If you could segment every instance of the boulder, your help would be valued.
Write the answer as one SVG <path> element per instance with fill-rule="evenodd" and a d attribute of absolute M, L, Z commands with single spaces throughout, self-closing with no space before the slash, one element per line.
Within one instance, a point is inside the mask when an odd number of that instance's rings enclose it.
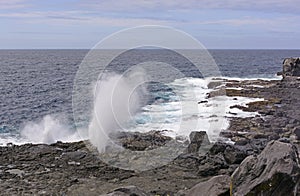
<path fill-rule="evenodd" d="M 219 153 L 223 153 L 228 145 L 229 144 L 227 144 L 223 142 L 217 141 L 219 142 L 214 143 L 214 145 L 210 148 L 209 153 L 213 155 L 215 155 Z"/>
<path fill-rule="evenodd" d="M 204 131 L 198 131 L 200 132 L 192 131 L 189 136 L 190 140 L 190 143 L 187 149 L 188 153 L 197 153 L 202 145 L 205 146 L 209 145 L 210 143 L 209 139 L 208 138 L 207 133 Z"/>
<path fill-rule="evenodd" d="M 257 156 L 252 155 L 247 157 L 234 172 L 232 175 L 233 195 L 294 195 L 296 187 L 299 182 L 300 178 L 300 173 L 299 160 L 297 151 L 296 147 L 291 144 L 279 142 L 280 141 L 270 141 L 267 145 L 263 151 Z"/>
<path fill-rule="evenodd" d="M 228 145 L 225 150 L 224 153 L 224 157 L 227 163 L 232 164 L 236 164 L 240 163 L 247 157 L 247 153 L 243 150 L 240 149 L 236 146 L 232 145 Z"/>
<path fill-rule="evenodd" d="M 300 76 L 300 58 L 286 58 L 283 63 L 283 71 L 282 73 L 284 79 L 287 76 Z"/>
<path fill-rule="evenodd" d="M 218 175 L 220 176 L 215 176 L 208 180 L 200 183 L 191 188 L 190 190 L 186 191 L 186 195 L 189 196 L 206 196 L 211 195 L 216 196 L 225 195 L 229 195 L 230 183 L 230 176 L 226 175 Z"/>

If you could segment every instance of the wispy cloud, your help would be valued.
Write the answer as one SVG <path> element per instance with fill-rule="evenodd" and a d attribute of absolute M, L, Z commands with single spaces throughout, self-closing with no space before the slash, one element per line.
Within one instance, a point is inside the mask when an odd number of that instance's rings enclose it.
<path fill-rule="evenodd" d="M 0 0 L 0 10 L 13 9 L 26 7 L 28 4 L 27 5 L 26 0 Z"/>
<path fill-rule="evenodd" d="M 40 43 L 32 38 L 31 34 L 37 35 L 41 38 L 51 38 L 56 37 L 58 46 L 66 42 L 73 46 L 75 42 L 82 44 L 86 40 L 90 41 L 99 38 L 91 36 L 90 31 L 102 32 L 97 34 L 103 34 L 112 32 L 123 27 L 130 27 L 140 25 L 166 25 L 181 29 L 190 33 L 194 36 L 219 37 L 224 37 L 224 34 L 233 35 L 226 39 L 218 40 L 230 46 L 231 41 L 230 37 L 244 39 L 265 37 L 258 43 L 262 42 L 273 47 L 278 38 L 292 40 L 299 40 L 300 26 L 300 13 L 298 9 L 299 0 L 261 0 L 257 1 L 241 0 L 190 0 L 186 1 L 180 0 L 121 0 L 117 1 L 99 0 L 55 0 L 51 1 L 31 0 L 0 0 L 0 22 L 5 25 L 8 24 L 5 30 L 0 33 L 3 40 L 8 45 L 17 38 L 22 41 L 27 39 L 39 45 Z M 249 41 L 249 45 L 253 46 L 253 41 Z M 48 44 L 52 46 L 54 43 L 49 41 Z M 217 42 L 211 38 L 212 44 Z M 78 39 L 78 34 L 83 35 Z M 11 40 L 4 38 L 6 37 L 11 38 Z M 263 39 L 268 38 L 269 42 Z"/>
<path fill-rule="evenodd" d="M 150 24 L 167 25 L 169 21 L 159 19 L 149 18 L 133 18 L 111 17 L 104 17 L 95 15 L 91 12 L 83 11 L 56 11 L 54 12 L 28 12 L 18 13 L 20 12 L 12 13 L 0 13 L 0 17 L 10 18 L 21 19 L 30 23 L 44 23 L 44 22 L 56 24 L 91 24 L 95 25 L 114 26 L 120 27 L 129 26 L 134 26 L 139 25 Z"/>
<path fill-rule="evenodd" d="M 295 6 L 299 4 L 299 0 L 261 0 L 257 1 L 241 0 L 191 0 L 187 1 L 177 0 L 163 0 L 165 1 L 157 0 L 143 0 L 139 1 L 135 0 L 122 0 L 111 2 L 113 1 L 104 0 L 100 1 L 96 0 L 81 0 L 79 4 L 84 7 L 91 9 L 103 10 L 110 11 L 131 11 L 142 12 L 145 10 L 159 11 L 160 10 L 173 10 L 210 9 L 220 9 L 243 10 L 253 10 L 270 12 L 274 11 L 276 12 L 295 13 L 299 13 L 299 10 L 297 6 Z"/>
<path fill-rule="evenodd" d="M 264 25 L 268 24 L 268 25 L 277 23 L 282 19 L 274 20 L 276 21 L 269 19 L 264 19 L 252 18 L 248 18 L 246 19 L 234 19 L 216 20 L 198 21 L 196 21 L 192 22 L 192 23 L 200 25 L 227 25 L 236 26 L 253 25 Z"/>

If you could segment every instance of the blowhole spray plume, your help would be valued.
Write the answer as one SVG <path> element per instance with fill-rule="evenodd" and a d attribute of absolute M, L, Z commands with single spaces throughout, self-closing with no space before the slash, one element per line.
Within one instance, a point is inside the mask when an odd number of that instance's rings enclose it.
<path fill-rule="evenodd" d="M 89 126 L 89 139 L 92 144 L 97 148 L 100 153 L 105 152 L 106 146 L 109 144 L 110 138 L 109 139 L 110 134 L 114 133 L 121 130 L 126 131 L 126 125 L 133 117 L 139 110 L 142 106 L 142 97 L 145 96 L 145 79 L 144 75 L 142 71 L 129 71 L 125 74 L 121 75 L 113 73 L 108 73 L 104 74 L 96 84 L 94 90 L 94 105 L 93 110 L 92 119 Z"/>

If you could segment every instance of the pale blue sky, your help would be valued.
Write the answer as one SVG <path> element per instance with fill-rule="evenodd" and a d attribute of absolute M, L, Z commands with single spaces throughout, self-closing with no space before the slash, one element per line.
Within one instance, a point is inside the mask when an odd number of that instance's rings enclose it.
<path fill-rule="evenodd" d="M 205 47 L 210 48 L 232 49 L 236 48 L 247 49 L 300 49 L 300 21 L 299 0 L 261 0 L 257 1 L 241 0 L 222 0 L 218 1 L 212 0 L 167 0 L 163 1 L 155 0 L 150 1 L 144 0 L 123 0 L 117 1 L 95 0 L 0 0 L 0 49 L 42 48 L 90 48 L 105 37 L 119 30 L 140 25 L 165 25 L 177 28 L 190 34 L 199 40 Z"/>

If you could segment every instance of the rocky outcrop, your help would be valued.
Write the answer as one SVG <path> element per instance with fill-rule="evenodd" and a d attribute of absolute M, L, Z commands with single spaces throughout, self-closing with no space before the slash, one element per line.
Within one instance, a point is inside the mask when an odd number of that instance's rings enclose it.
<path fill-rule="evenodd" d="M 278 141 L 271 141 L 262 152 L 262 153 L 257 156 L 248 156 L 235 171 L 232 176 L 233 190 L 233 195 L 294 195 L 300 179 L 300 173 L 299 160 L 297 150 L 293 145 L 287 143 L 283 143 Z"/>
<path fill-rule="evenodd" d="M 163 135 L 163 131 L 151 131 L 146 134 L 135 132 L 119 132 L 114 135 L 111 136 L 118 144 L 126 149 L 128 149 L 134 151 L 141 151 L 150 150 L 163 146 L 172 139 L 172 138 Z"/>
<path fill-rule="evenodd" d="M 286 58 L 283 62 L 283 69 L 282 73 L 283 77 L 284 78 L 288 76 L 300 76 L 300 58 Z"/>
<path fill-rule="evenodd" d="M 207 133 L 204 131 L 198 131 L 200 132 L 192 131 L 189 136 L 190 140 L 190 143 L 187 149 L 187 152 L 190 153 L 197 153 L 199 150 L 201 146 L 206 146 L 210 144 Z"/>

